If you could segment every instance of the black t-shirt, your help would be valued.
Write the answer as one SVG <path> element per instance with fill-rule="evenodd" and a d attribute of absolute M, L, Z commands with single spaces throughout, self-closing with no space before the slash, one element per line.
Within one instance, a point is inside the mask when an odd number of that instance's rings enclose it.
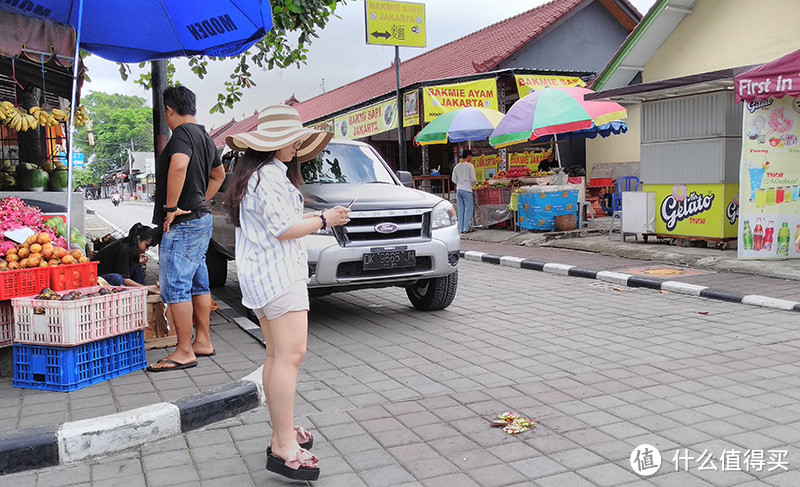
<path fill-rule="evenodd" d="M 153 216 L 153 223 L 159 227 L 163 226 L 166 215 L 165 209 L 168 174 L 171 159 L 174 154 L 185 154 L 190 158 L 184 183 L 177 205 L 181 209 L 191 211 L 191 214 L 179 216 L 174 219 L 173 225 L 188 221 L 211 212 L 205 200 L 205 196 L 212 168 L 221 165 L 221 160 L 214 144 L 202 125 L 187 123 L 176 127 L 164 150 L 159 156 L 156 163 L 156 173 L 155 206 Z"/>
<path fill-rule="evenodd" d="M 98 261 L 98 276 L 112 273 L 116 273 L 128 278 L 132 275 L 134 268 L 139 262 L 140 253 L 136 250 L 133 250 L 120 239 L 110 243 L 101 249 L 91 260 Z"/>

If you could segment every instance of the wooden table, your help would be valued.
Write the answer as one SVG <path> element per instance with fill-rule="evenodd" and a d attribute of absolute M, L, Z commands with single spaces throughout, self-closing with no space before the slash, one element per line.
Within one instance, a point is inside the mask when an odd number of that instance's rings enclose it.
<path fill-rule="evenodd" d="M 450 179 L 449 175 L 439 175 L 435 176 L 413 176 L 413 180 L 414 188 L 417 188 L 418 184 L 417 185 L 418 181 L 440 181 L 442 186 L 441 196 L 449 201 L 450 197 Z"/>

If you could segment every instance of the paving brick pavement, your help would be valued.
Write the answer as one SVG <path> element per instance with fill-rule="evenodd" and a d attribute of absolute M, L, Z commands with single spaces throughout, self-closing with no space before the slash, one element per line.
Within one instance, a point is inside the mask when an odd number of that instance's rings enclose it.
<path fill-rule="evenodd" d="M 312 300 L 308 352 L 298 383 L 297 421 L 315 434 L 314 452 L 322 458 L 323 475 L 314 486 L 589 486 L 798 485 L 797 456 L 800 432 L 800 334 L 795 313 L 636 288 L 624 288 L 604 282 L 466 261 L 461 266 L 459 294 L 450 309 L 424 314 L 410 308 L 403 291 L 394 288 L 338 294 Z M 264 450 L 269 429 L 263 407 L 232 418 L 107 458 L 0 477 L 0 485 L 37 485 L 258 486 L 288 484 L 264 470 Z M 645 442 L 661 450 L 663 466 L 648 479 L 634 474 L 628 461 L 633 448 Z M 488 426 L 488 420 L 508 409 L 536 419 L 535 429 L 512 437 Z M 699 469 L 709 452 L 717 470 Z M 720 471 L 722 450 L 729 450 L 728 471 Z M 787 464 L 775 456 L 785 449 Z M 731 469 L 734 453 L 742 463 Z M 752 452 L 765 454 L 760 465 Z"/>

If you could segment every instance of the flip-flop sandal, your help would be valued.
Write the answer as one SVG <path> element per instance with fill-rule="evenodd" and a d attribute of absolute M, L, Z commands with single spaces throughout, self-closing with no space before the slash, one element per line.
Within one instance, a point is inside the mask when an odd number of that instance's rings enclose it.
<path fill-rule="evenodd" d="M 314 440 L 312 434 L 306 430 L 301 426 L 296 426 L 293 428 L 296 432 L 299 440 L 306 440 L 303 442 L 298 441 L 300 448 L 305 450 L 309 450 L 312 448 Z M 271 453 L 271 448 L 272 447 L 268 446 L 266 451 L 269 456 Z"/>
<path fill-rule="evenodd" d="M 318 465 L 319 459 L 306 450 L 299 449 L 291 459 L 285 460 L 271 453 L 268 454 L 267 458 L 266 469 L 271 472 L 279 474 L 291 479 L 297 480 L 313 481 L 319 479 L 320 469 L 315 465 Z"/>
<path fill-rule="evenodd" d="M 213 350 L 209 353 L 201 353 L 195 352 L 196 357 L 210 357 L 215 355 L 217 351 Z"/>
<path fill-rule="evenodd" d="M 160 372 L 185 369 L 197 366 L 197 360 L 189 363 L 182 363 L 169 359 L 164 358 L 159 360 L 155 364 L 147 366 L 146 370 L 149 372 Z M 166 363 L 173 364 L 173 367 L 154 367 L 152 365 L 161 364 Z"/>

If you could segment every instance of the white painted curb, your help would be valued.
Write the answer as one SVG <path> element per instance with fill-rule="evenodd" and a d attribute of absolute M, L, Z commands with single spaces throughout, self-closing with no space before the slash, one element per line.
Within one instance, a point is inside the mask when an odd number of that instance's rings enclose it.
<path fill-rule="evenodd" d="M 472 251 L 465 251 L 464 254 L 464 258 L 467 260 L 480 262 L 483 255 L 488 255 L 488 254 L 484 252 Z"/>
<path fill-rule="evenodd" d="M 596 279 L 603 281 L 627 286 L 628 279 L 632 275 L 608 271 L 600 271 L 596 273 Z"/>
<path fill-rule="evenodd" d="M 799 303 L 792 301 L 758 295 L 745 295 L 741 303 L 770 308 L 774 308 L 791 311 Z"/>
<path fill-rule="evenodd" d="M 500 265 L 519 268 L 521 267 L 521 262 L 526 259 L 510 256 L 502 256 L 500 259 Z"/>
<path fill-rule="evenodd" d="M 162 439 L 181 432 L 181 420 L 178 406 L 171 403 L 164 402 L 97 418 L 64 423 L 58 430 L 59 456 L 61 464 L 76 462 L 92 457 L 105 456 Z"/>
<path fill-rule="evenodd" d="M 259 401 L 262 406 L 266 404 L 266 397 L 263 388 L 263 365 L 258 368 L 246 376 L 241 379 L 255 384 L 259 393 Z"/>
<path fill-rule="evenodd" d="M 709 288 L 707 286 L 703 286 L 684 283 L 676 281 L 666 281 L 662 283 L 661 288 L 662 290 L 677 293 L 689 295 L 699 296 L 701 291 Z"/>
<path fill-rule="evenodd" d="M 546 263 L 543 267 L 543 271 L 549 273 L 563 275 L 568 275 L 570 269 L 576 266 L 573 266 L 564 264 L 556 263 Z"/>

